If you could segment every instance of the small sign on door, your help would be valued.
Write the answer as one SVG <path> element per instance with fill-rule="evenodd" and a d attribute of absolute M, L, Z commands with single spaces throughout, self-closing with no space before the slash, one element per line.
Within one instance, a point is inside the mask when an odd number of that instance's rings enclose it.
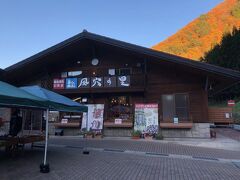
<path fill-rule="evenodd" d="M 178 117 L 174 117 L 174 124 L 178 124 L 179 122 L 179 121 Z"/>

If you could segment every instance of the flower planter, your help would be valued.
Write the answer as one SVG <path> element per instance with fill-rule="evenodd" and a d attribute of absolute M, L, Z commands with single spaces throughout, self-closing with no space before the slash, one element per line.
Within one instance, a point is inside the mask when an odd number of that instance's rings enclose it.
<path fill-rule="evenodd" d="M 103 137 L 101 134 L 99 135 L 95 135 L 94 138 L 97 139 L 102 139 Z"/>
<path fill-rule="evenodd" d="M 141 138 L 139 137 L 141 136 L 132 136 L 131 138 L 136 140 Z"/>

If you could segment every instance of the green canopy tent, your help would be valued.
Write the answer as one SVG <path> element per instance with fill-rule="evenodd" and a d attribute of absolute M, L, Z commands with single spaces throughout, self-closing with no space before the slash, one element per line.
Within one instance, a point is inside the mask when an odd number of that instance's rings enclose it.
<path fill-rule="evenodd" d="M 87 112 L 88 109 L 87 106 L 84 106 L 79 103 L 75 102 L 72 100 L 66 97 L 49 90 L 45 89 L 36 85 L 34 86 L 28 86 L 20 87 L 20 89 L 22 89 L 31 94 L 37 97 L 45 100 L 51 105 L 53 109 L 60 111 L 75 112 Z"/>
<path fill-rule="evenodd" d="M 23 107 L 31 108 L 46 109 L 50 106 L 49 105 L 45 103 L 45 100 L 30 94 L 25 91 L 18 88 L 7 83 L 0 81 L 0 106 L 5 107 L 20 107 L 25 108 Z"/>
<path fill-rule="evenodd" d="M 18 88 L 4 82 L 0 81 L 0 106 L 5 107 L 12 107 L 31 108 L 46 109 L 47 111 L 46 128 L 45 143 L 44 160 L 40 167 L 40 171 L 45 173 L 50 171 L 49 170 L 49 166 L 46 162 L 47 155 L 48 137 L 48 124 L 49 110 L 63 111 L 68 112 L 87 112 L 87 107 L 81 105 L 65 97 L 37 86 L 37 92 L 35 88 L 33 88 L 23 87 L 22 89 Z M 46 92 L 52 96 L 48 96 L 44 97 L 38 93 L 43 90 L 45 95 Z M 60 102 L 58 99 L 59 97 L 61 100 Z"/>
<path fill-rule="evenodd" d="M 78 103 L 73 101 L 70 99 L 66 97 L 56 93 L 43 88 L 38 86 L 26 86 L 20 88 L 31 94 L 47 101 L 53 109 L 60 111 L 75 112 L 87 112 L 88 108 Z M 44 162 L 41 168 L 42 168 L 42 171 L 46 171 L 47 172 L 49 171 L 49 167 L 46 163 L 47 151 L 47 138 L 46 139 L 46 144 L 45 149 Z M 48 121 L 46 121 L 46 132 L 49 132 L 48 131 Z M 49 110 L 48 108 L 47 112 L 47 116 L 48 116 Z M 46 134 L 47 137 L 47 133 Z"/>

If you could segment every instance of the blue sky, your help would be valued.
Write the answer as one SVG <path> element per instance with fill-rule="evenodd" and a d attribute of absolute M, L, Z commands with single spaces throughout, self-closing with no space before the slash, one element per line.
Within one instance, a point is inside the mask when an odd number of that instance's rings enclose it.
<path fill-rule="evenodd" d="M 107 36 L 113 38 L 148 47 L 150 47 L 170 36 L 197 17 L 207 12 L 223 0 L 120 0 L 118 1 L 110 0 L 20 0 L 0 0 L 0 68 L 5 68 L 32 55 L 66 39 L 86 29 L 91 32 Z"/>

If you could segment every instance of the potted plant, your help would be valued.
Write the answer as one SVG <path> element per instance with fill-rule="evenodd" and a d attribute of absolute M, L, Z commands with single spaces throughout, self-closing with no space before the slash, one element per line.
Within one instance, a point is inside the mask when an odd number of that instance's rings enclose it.
<path fill-rule="evenodd" d="M 158 140 L 163 140 L 164 137 L 163 137 L 162 133 L 159 133 L 155 134 L 155 139 Z"/>
<path fill-rule="evenodd" d="M 134 131 L 136 130 L 132 131 L 132 139 L 140 139 L 141 133 L 142 132 L 138 130 Z"/>
<path fill-rule="evenodd" d="M 90 130 L 91 131 L 86 131 L 84 135 L 85 138 L 89 138 L 90 139 L 94 137 L 94 132 Z"/>
<path fill-rule="evenodd" d="M 103 137 L 102 133 L 100 132 L 95 132 L 94 137 L 94 138 L 98 139 L 102 139 Z"/>
<path fill-rule="evenodd" d="M 148 140 L 152 140 L 153 139 L 153 135 L 150 133 L 144 133 L 144 139 Z"/>

